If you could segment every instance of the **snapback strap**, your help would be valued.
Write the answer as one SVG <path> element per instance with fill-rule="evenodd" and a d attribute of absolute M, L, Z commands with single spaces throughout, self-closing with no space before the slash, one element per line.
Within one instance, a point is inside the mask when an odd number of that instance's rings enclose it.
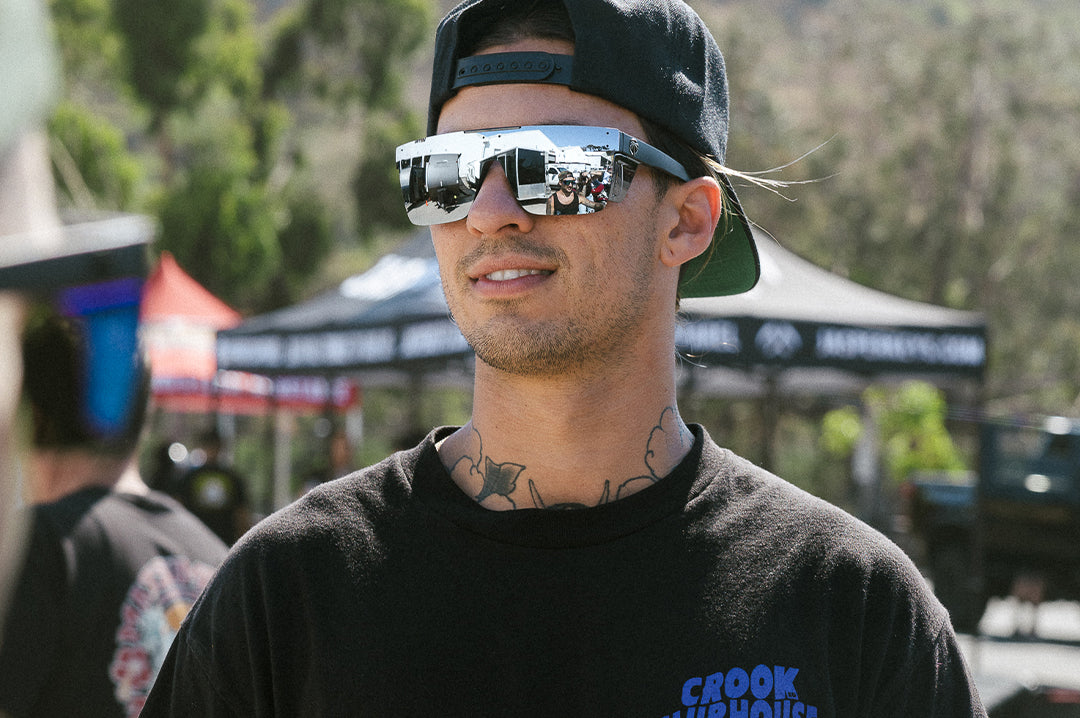
<path fill-rule="evenodd" d="M 512 83 L 539 83 L 569 85 L 571 81 L 573 56 L 565 55 L 556 55 L 543 52 L 517 52 L 515 53 L 499 53 L 473 56 L 458 60 L 452 88 L 456 90 L 466 86 L 473 85 Z"/>

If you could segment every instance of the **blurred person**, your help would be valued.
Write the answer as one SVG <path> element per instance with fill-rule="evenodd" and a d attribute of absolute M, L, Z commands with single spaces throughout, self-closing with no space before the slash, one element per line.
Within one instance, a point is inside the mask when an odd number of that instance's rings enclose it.
<path fill-rule="evenodd" d="M 159 442 L 153 449 L 149 458 L 150 464 L 147 479 L 147 484 L 150 488 L 177 498 L 179 493 L 177 485 L 181 474 L 181 465 L 174 455 L 181 453 L 186 456 L 186 448 L 181 444 L 170 439 L 166 439 Z"/>
<path fill-rule="evenodd" d="M 202 521 L 230 547 L 253 525 L 245 479 L 239 472 L 222 461 L 222 437 L 216 429 L 209 429 L 197 439 L 198 449 L 202 451 L 205 457 L 204 461 L 184 472 L 177 481 L 177 495 L 186 508 Z"/>
<path fill-rule="evenodd" d="M 59 221 L 43 123 L 57 95 L 58 73 L 56 55 L 49 29 L 46 3 L 35 0 L 0 0 L 0 130 L 0 696 L 0 716 L 25 715 L 25 703 L 45 679 L 51 691 L 58 680 L 61 691 L 66 675 L 30 675 L 25 686 L 9 687 L 27 675 L 18 646 L 26 645 L 28 632 L 33 648 L 24 656 L 32 661 L 61 626 L 78 624 L 77 612 L 52 613 L 53 595 L 32 609 L 31 624 L 18 619 L 28 608 L 20 601 L 8 616 L 8 604 L 14 590 L 23 591 L 26 561 L 37 561 L 38 527 L 22 499 L 23 479 L 16 443 L 16 412 L 22 375 L 21 336 L 28 303 L 70 287 L 134 276 L 145 276 L 145 244 L 153 234 L 148 222 L 128 215 L 82 225 L 74 232 Z M 94 704 L 82 697 L 64 715 L 96 713 Z M 106 363 L 123 355 L 123 346 L 101 347 L 97 358 Z M 40 616 L 47 616 L 47 634 L 33 634 Z M 51 564 L 53 555 L 40 563 Z"/>
<path fill-rule="evenodd" d="M 227 552 L 224 544 L 175 500 L 146 486 L 139 474 L 135 457 L 149 391 L 149 372 L 140 361 L 133 407 L 121 431 L 105 436 L 88 420 L 85 403 L 86 366 L 90 349 L 83 323 L 45 310 L 31 317 L 23 342 L 24 394 L 32 423 L 26 487 L 30 533 L 6 618 L 0 656 L 0 709 L 12 716 L 136 716 L 179 624 Z"/>
<path fill-rule="evenodd" d="M 248 532 L 179 631 L 144 715 L 452 715 L 832 718 L 985 716 L 945 611 L 904 553 L 869 526 L 718 446 L 700 425 L 684 423 L 676 403 L 675 331 L 679 298 L 738 294 L 759 278 L 755 242 L 724 165 L 728 119 L 726 75 L 720 50 L 699 17 L 680 0 L 469 0 L 448 13 L 437 30 L 427 138 L 397 148 L 411 221 L 430 226 L 448 308 L 476 354 L 472 416 L 464 426 L 437 428 L 413 448 L 313 491 Z M 543 156 L 546 164 L 585 152 L 613 165 L 610 200 L 601 212 L 565 217 L 547 215 L 515 158 Z M 448 190 L 460 201 L 449 209 L 424 198 Z M 430 169 L 432 187 L 416 186 Z"/>

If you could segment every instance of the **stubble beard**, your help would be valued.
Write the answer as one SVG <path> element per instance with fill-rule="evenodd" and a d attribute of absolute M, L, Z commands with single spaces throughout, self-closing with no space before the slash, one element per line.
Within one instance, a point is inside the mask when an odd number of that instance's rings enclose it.
<path fill-rule="evenodd" d="M 511 375 L 535 377 L 574 376 L 608 364 L 638 338 L 649 312 L 650 272 L 654 259 L 651 239 L 642 232 L 636 236 L 618 238 L 629 248 L 614 264 L 631 275 L 620 283 L 625 288 L 621 295 L 596 301 L 590 299 L 604 297 L 603 288 L 608 279 L 598 270 L 575 295 L 572 305 L 557 316 L 539 320 L 523 317 L 516 307 L 524 302 L 508 301 L 502 313 L 484 322 L 457 324 L 479 360 L 488 366 Z"/>

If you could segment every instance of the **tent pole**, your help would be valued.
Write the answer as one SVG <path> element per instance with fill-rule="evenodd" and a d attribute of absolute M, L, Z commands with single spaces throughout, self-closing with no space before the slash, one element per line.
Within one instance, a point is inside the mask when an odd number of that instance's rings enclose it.
<path fill-rule="evenodd" d="M 412 398 L 410 404 L 408 434 L 412 434 L 423 429 L 427 428 L 422 422 L 423 417 L 422 402 L 424 383 L 424 377 L 422 371 L 418 370 L 409 373 L 409 391 Z"/>
<path fill-rule="evenodd" d="M 779 405 L 777 372 L 770 371 L 765 375 L 764 386 L 764 392 L 759 405 L 762 436 L 761 455 L 760 465 L 765 469 L 771 471 L 775 469 L 775 443 L 779 417 Z"/>
<path fill-rule="evenodd" d="M 853 477 L 857 494 L 857 516 L 873 526 L 880 526 L 880 508 L 881 452 L 878 412 L 862 400 L 861 405 L 862 431 L 855 445 L 851 460 Z"/>
<path fill-rule="evenodd" d="M 273 417 L 274 433 L 273 509 L 277 510 L 290 503 L 293 497 L 290 486 L 291 476 L 291 448 L 293 429 L 292 415 L 287 408 L 279 405 L 275 402 Z"/>

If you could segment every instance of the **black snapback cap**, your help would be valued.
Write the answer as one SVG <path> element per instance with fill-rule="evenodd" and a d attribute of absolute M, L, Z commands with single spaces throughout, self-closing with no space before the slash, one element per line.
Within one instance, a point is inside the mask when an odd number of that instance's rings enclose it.
<path fill-rule="evenodd" d="M 521 0 L 467 0 L 446 14 L 437 30 L 428 120 L 428 135 L 435 134 L 442 105 L 463 86 L 531 82 L 566 85 L 574 90 L 606 99 L 661 127 L 699 153 L 724 163 L 729 118 L 727 81 L 723 57 L 710 31 L 693 9 L 680 0 L 564 0 L 575 38 L 574 56 L 539 53 L 516 53 L 462 57 L 491 24 Z M 711 247 L 685 266 L 679 292 L 683 298 L 732 295 L 752 289 L 759 276 L 759 260 L 750 226 L 727 176 L 720 176 L 728 207 L 715 233 Z"/>

